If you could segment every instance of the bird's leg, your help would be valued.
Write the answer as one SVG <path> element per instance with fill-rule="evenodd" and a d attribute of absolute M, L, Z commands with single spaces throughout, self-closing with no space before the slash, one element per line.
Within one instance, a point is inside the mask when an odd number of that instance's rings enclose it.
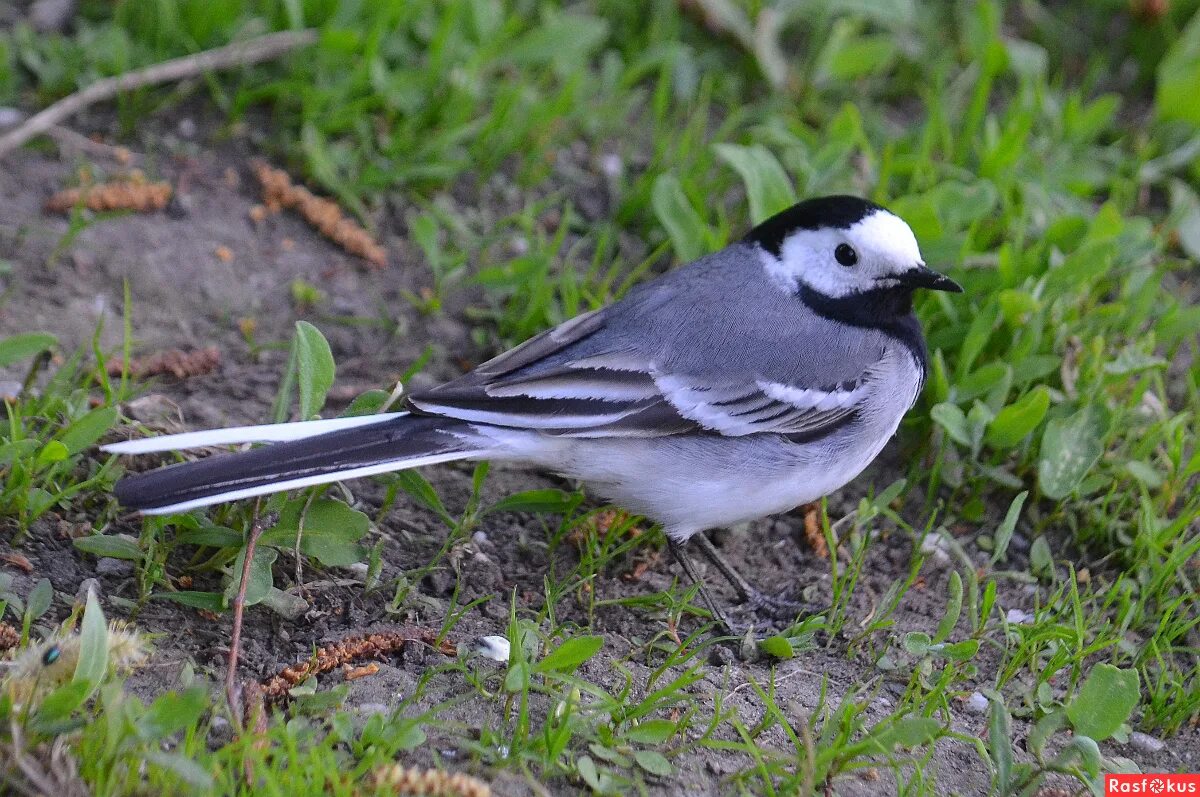
<path fill-rule="evenodd" d="M 802 601 L 792 601 L 764 593 L 753 586 L 732 566 L 716 548 L 704 532 L 699 532 L 691 538 L 705 556 L 721 573 L 736 591 L 741 601 L 749 606 L 752 610 L 765 609 L 775 612 L 787 612 L 798 613 L 808 607 Z"/>
<path fill-rule="evenodd" d="M 704 582 L 696 571 L 695 566 L 690 557 L 684 549 L 683 544 L 676 541 L 667 535 L 668 547 L 672 555 L 688 577 L 697 586 L 700 595 L 716 622 L 728 632 L 738 636 L 741 628 L 732 623 L 724 610 L 713 597 L 706 587 Z M 703 536 L 702 532 L 699 536 Z"/>

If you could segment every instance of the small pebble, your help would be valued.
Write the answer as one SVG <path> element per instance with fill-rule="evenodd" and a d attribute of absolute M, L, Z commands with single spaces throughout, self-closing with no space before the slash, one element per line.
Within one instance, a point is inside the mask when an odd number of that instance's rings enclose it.
<path fill-rule="evenodd" d="M 484 531 L 480 530 L 473 533 L 472 536 L 472 540 L 479 545 L 484 545 L 489 543 L 488 535 Z"/>
<path fill-rule="evenodd" d="M 93 592 L 96 594 L 98 599 L 103 595 L 103 591 L 99 582 L 96 578 L 86 578 L 78 586 L 74 601 L 75 605 L 81 607 L 86 605 L 89 594 Z"/>
<path fill-rule="evenodd" d="M 1144 753 L 1158 753 L 1164 750 L 1166 746 L 1163 741 L 1140 731 L 1135 731 L 1130 736 L 1129 744 L 1135 749 Z"/>
<path fill-rule="evenodd" d="M 16 401 L 20 394 L 23 386 L 21 382 L 13 380 L 0 380 L 0 401 Z"/>
<path fill-rule="evenodd" d="M 179 121 L 177 128 L 180 136 L 186 139 L 192 138 L 196 135 L 197 129 L 195 121 L 189 117 L 185 117 Z"/>
<path fill-rule="evenodd" d="M 391 711 L 386 704 L 372 702 L 359 705 L 357 711 L 364 715 L 382 714 L 386 715 Z"/>
<path fill-rule="evenodd" d="M 733 652 L 727 645 L 714 645 L 710 650 L 708 658 L 709 664 L 715 666 L 724 666 L 734 664 L 736 660 Z"/>
<path fill-rule="evenodd" d="M 1030 624 L 1036 619 L 1034 615 L 1019 609 L 1010 609 L 1006 615 L 1006 620 L 1009 624 L 1016 625 L 1025 625 Z"/>
<path fill-rule="evenodd" d="M 481 637 L 476 640 L 474 651 L 478 656 L 499 662 L 508 662 L 510 655 L 510 644 L 506 637 L 494 635 Z"/>
<path fill-rule="evenodd" d="M 966 708 L 973 713 L 982 714 L 987 712 L 989 705 L 989 700 L 983 695 L 977 691 L 971 694 L 966 701 Z"/>
<path fill-rule="evenodd" d="M 98 575 L 116 578 L 122 578 L 133 574 L 135 568 L 132 562 L 109 557 L 103 557 L 98 560 L 95 566 L 95 571 Z"/>
<path fill-rule="evenodd" d="M 619 155 L 609 153 L 600 157 L 600 168 L 603 174 L 613 178 L 618 177 L 623 173 L 624 165 Z"/>
<path fill-rule="evenodd" d="M 949 563 L 950 558 L 947 549 L 947 542 L 941 534 L 935 533 L 928 533 L 923 539 L 921 543 L 920 549 L 922 553 L 932 558 L 934 562 L 941 564 Z"/>
<path fill-rule="evenodd" d="M 7 106 L 4 106 L 0 108 L 0 128 L 12 127 L 24 121 L 27 115 L 19 109 Z"/>
<path fill-rule="evenodd" d="M 361 562 L 357 562 L 349 565 L 345 568 L 355 579 L 361 582 L 365 582 L 367 578 L 369 570 L 367 563 Z"/>

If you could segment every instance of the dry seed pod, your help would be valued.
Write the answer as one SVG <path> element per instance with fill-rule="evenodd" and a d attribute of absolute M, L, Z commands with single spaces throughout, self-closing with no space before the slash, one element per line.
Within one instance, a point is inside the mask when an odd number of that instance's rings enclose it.
<path fill-rule="evenodd" d="M 372 775 L 372 780 L 376 788 L 389 788 L 396 794 L 417 797 L 490 797 L 491 791 L 489 784 L 475 777 L 461 773 L 450 773 L 434 769 L 423 769 L 395 764 L 377 768 Z"/>
<path fill-rule="evenodd" d="M 366 260 L 380 269 L 386 265 L 386 250 L 364 229 L 351 219 L 345 216 L 335 202 L 315 195 L 303 187 L 294 185 L 286 172 L 273 168 L 262 162 L 255 162 L 252 167 L 255 175 L 262 187 L 264 208 L 273 212 L 283 208 L 292 209 L 325 236 L 345 250 Z"/>
<path fill-rule="evenodd" d="M 129 374 L 135 378 L 141 379 L 153 376 L 171 375 L 178 379 L 204 375 L 213 372 L 220 364 L 220 352 L 215 346 L 188 352 L 177 349 L 173 349 L 140 358 L 133 359 L 129 365 Z M 118 358 L 112 358 L 106 364 L 106 369 L 110 376 L 119 376 L 122 371 L 122 361 Z"/>
<path fill-rule="evenodd" d="M 135 175 L 129 179 L 66 189 L 55 194 L 45 203 L 46 212 L 68 213 L 78 205 L 97 212 L 120 210 L 129 210 L 142 213 L 157 211 L 165 207 L 172 197 L 172 186 L 166 182 L 146 182 L 143 176 L 138 179 Z"/>

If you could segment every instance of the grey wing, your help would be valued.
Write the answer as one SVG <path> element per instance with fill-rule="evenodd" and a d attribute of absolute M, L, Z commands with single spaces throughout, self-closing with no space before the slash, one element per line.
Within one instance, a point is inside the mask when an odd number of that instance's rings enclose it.
<path fill-rule="evenodd" d="M 867 366 L 856 378 L 832 385 L 803 385 L 793 378 L 781 381 L 749 372 L 741 374 L 684 373 L 630 341 L 628 337 L 614 335 L 611 347 L 596 339 L 606 326 L 606 311 L 600 310 L 577 317 L 480 366 L 457 380 L 408 397 L 409 407 L 415 412 L 569 437 L 652 437 L 693 432 L 705 432 L 733 436 L 768 433 L 807 438 L 830 432 L 854 416 L 867 392 L 873 369 Z"/>

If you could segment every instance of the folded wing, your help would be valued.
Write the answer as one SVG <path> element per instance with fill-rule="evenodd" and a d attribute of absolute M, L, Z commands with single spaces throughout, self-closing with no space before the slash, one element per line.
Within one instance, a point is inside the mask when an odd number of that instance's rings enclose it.
<path fill-rule="evenodd" d="M 677 373 L 663 367 L 654 357 L 627 345 L 624 350 L 595 352 L 596 347 L 578 345 L 604 327 L 603 310 L 578 317 L 485 364 L 461 378 L 407 398 L 413 412 L 499 426 L 535 430 L 549 435 L 586 438 L 609 437 L 654 437 L 685 433 L 707 433 L 731 436 L 778 434 L 801 440 L 823 436 L 847 423 L 861 408 L 873 370 L 866 367 L 858 378 L 835 385 L 803 385 L 795 379 L 781 381 L 753 373 L 736 374 L 736 367 L 715 380 L 712 374 Z"/>

